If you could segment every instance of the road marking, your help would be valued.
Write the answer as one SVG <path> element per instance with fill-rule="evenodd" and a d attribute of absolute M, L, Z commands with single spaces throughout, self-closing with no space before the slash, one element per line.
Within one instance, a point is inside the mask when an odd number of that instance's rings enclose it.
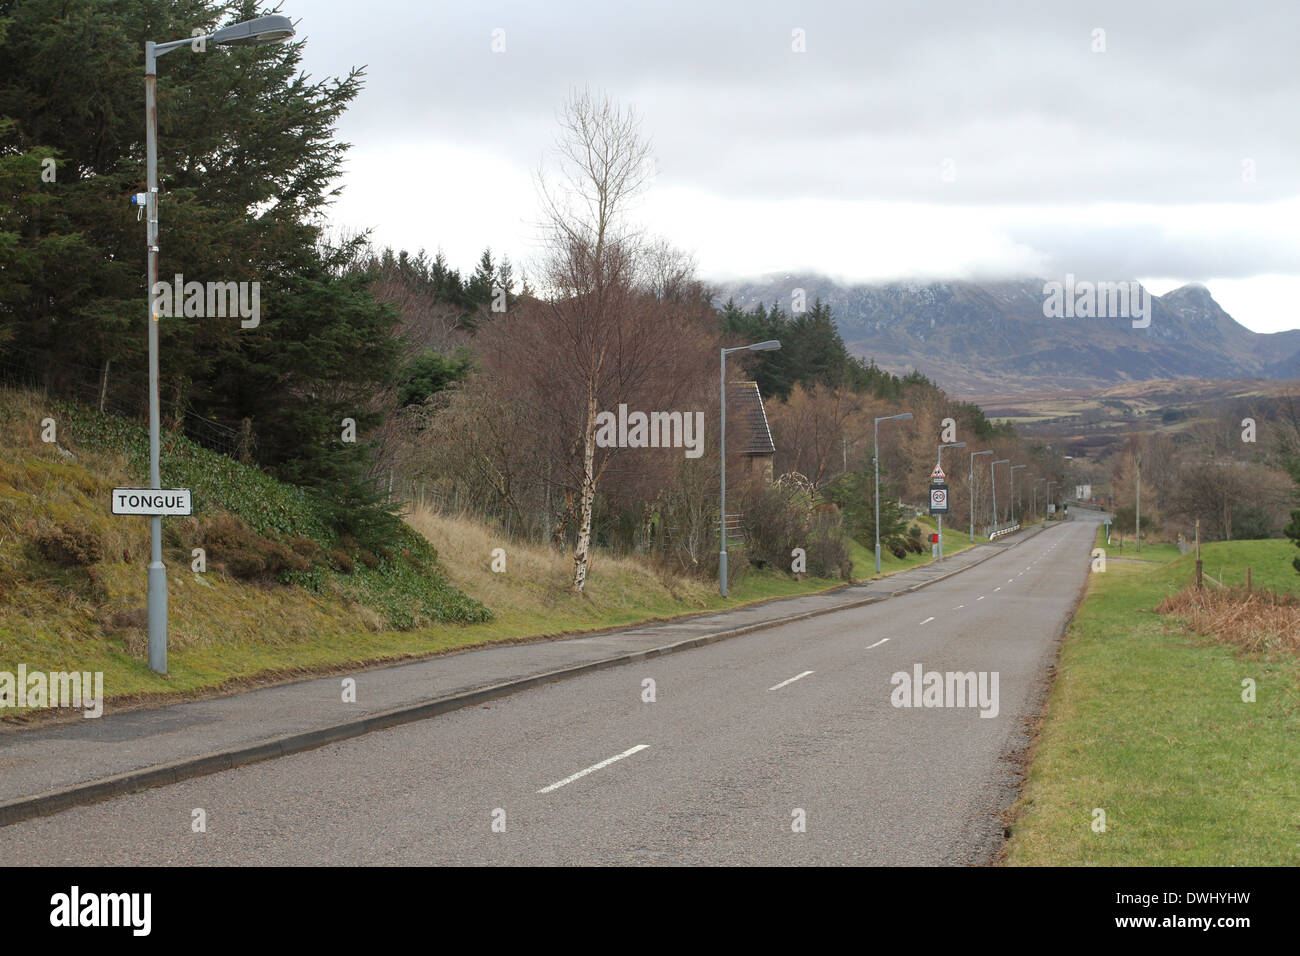
<path fill-rule="evenodd" d="M 931 616 L 919 623 L 922 625 L 926 624 L 934 620 L 936 618 Z"/>
<path fill-rule="evenodd" d="M 1013 583 L 1013 580 L 1015 579 L 1007 579 L 1007 583 Z"/>
<path fill-rule="evenodd" d="M 977 601 L 982 600 L 986 597 L 982 595 L 977 598 Z"/>
<path fill-rule="evenodd" d="M 994 590 L 995 593 L 1001 590 L 1001 586 L 997 587 Z"/>
<path fill-rule="evenodd" d="M 648 745 L 641 744 L 635 746 L 620 754 L 602 761 L 592 766 L 578 772 L 562 780 L 536 791 L 539 795 L 554 791 L 589 774 L 612 764 L 637 752 L 648 748 Z"/>
<path fill-rule="evenodd" d="M 868 647 L 867 649 L 872 649 L 881 645 L 889 640 L 888 638 L 885 638 Z"/>
<path fill-rule="evenodd" d="M 779 689 L 800 679 L 814 673 L 814 671 L 809 670 L 769 688 L 770 691 Z"/>
<path fill-rule="evenodd" d="M 962 609 L 966 606 L 962 605 L 958 605 L 955 609 Z"/>

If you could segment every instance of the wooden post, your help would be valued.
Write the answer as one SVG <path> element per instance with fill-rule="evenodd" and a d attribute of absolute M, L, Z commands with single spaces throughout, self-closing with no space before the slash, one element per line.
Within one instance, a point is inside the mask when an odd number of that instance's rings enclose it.
<path fill-rule="evenodd" d="M 1246 570 L 1246 588 L 1249 595 L 1252 591 L 1251 572 L 1251 568 L 1248 566 Z"/>
<path fill-rule="evenodd" d="M 1202 574 L 1202 561 L 1198 558 L 1195 563 L 1195 587 L 1197 590 L 1201 590 L 1203 585 Z"/>

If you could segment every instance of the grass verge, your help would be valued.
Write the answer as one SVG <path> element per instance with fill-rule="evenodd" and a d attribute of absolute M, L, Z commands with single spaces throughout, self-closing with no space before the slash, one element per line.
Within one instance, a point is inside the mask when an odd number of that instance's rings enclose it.
<path fill-rule="evenodd" d="M 1195 555 L 1177 555 L 1177 547 L 1143 546 L 1142 557 L 1159 564 L 1109 561 L 1106 573 L 1091 575 L 1086 595 L 1063 643 L 1058 670 L 1024 790 L 1012 813 L 1011 835 L 1003 856 L 1008 865 L 1294 865 L 1300 862 L 1300 660 L 1288 653 L 1253 654 L 1215 639 L 1196 635 L 1176 619 L 1152 612 L 1160 601 L 1191 581 Z M 1251 567 L 1254 586 L 1300 594 L 1300 579 L 1290 567 L 1291 545 L 1285 540 L 1211 543 L 1202 547 L 1203 562 L 1235 582 Z M 1254 681 L 1256 701 L 1243 701 L 1245 679 Z M 1105 832 L 1093 829 L 1099 809 L 1105 813 Z"/>

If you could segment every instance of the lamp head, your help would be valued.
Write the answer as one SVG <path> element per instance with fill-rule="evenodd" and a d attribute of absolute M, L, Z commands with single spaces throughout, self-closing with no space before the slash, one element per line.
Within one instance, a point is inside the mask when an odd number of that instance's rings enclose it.
<path fill-rule="evenodd" d="M 260 45 L 285 41 L 293 36 L 295 31 L 291 21 L 286 15 L 272 14 L 229 25 L 213 34 L 212 40 L 215 45 L 244 46 Z"/>

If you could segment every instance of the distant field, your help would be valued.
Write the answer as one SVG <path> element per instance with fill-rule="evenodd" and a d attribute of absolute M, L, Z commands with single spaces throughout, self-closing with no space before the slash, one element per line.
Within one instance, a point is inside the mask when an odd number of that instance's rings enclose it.
<path fill-rule="evenodd" d="M 991 420 L 1013 422 L 1028 436 L 1053 434 L 1068 445 L 1072 453 L 1113 447 L 1127 433 L 1158 431 L 1167 435 L 1183 431 L 1228 409 L 1260 408 L 1300 392 L 1300 383 L 1256 380 L 1177 380 L 1127 383 L 1099 389 L 984 396 L 973 399 Z"/>

